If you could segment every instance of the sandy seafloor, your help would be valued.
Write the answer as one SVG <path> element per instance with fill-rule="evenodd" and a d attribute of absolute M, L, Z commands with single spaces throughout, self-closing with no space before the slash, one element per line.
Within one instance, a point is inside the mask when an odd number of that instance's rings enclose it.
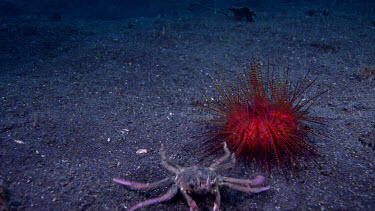
<path fill-rule="evenodd" d="M 256 56 L 264 63 L 280 64 L 290 68 L 290 82 L 297 82 L 310 70 L 309 79 L 318 79 L 303 97 L 307 99 L 324 90 L 330 91 L 319 98 L 310 110 L 310 115 L 330 118 L 325 125 L 312 125 L 317 131 L 324 132 L 326 136 L 310 135 L 308 143 L 314 145 L 321 155 L 317 160 L 321 166 L 307 166 L 287 180 L 283 175 L 275 173 L 271 175 L 251 166 L 239 164 L 234 170 L 221 172 L 221 175 L 242 178 L 251 178 L 259 174 L 266 176 L 266 184 L 271 186 L 271 190 L 250 196 L 227 188 L 221 188 L 222 199 L 221 210 L 375 210 L 375 80 L 361 78 L 358 69 L 375 66 L 375 5 L 369 1 L 339 1 L 322 4 L 317 1 L 310 3 L 293 2 L 265 3 L 249 5 L 256 12 L 255 22 L 239 21 L 203 8 L 189 8 L 188 1 L 167 5 L 154 5 L 143 15 L 120 18 L 87 18 L 65 15 L 22 15 L 2 17 L 0 35 L 1 82 L 0 87 L 1 114 L 0 131 L 0 183 L 5 190 L 11 210 L 124 210 L 141 201 L 161 195 L 167 188 L 146 192 L 133 190 L 112 182 L 113 177 L 142 182 L 152 182 L 173 175 L 162 167 L 159 152 L 161 143 L 165 144 L 167 155 L 182 166 L 198 165 L 207 166 L 212 162 L 212 158 L 193 153 L 201 146 L 200 139 L 190 138 L 205 131 L 205 127 L 196 123 L 197 118 L 214 118 L 199 111 L 196 102 L 205 102 L 206 96 L 218 98 L 211 77 L 216 78 L 221 74 L 228 81 L 249 58 Z M 148 207 L 143 210 L 188 210 L 188 206 L 181 195 L 177 194 L 172 200 Z M 213 197 L 208 195 L 196 200 L 201 210 L 212 210 Z M 233 5 L 245 6 L 240 2 L 228 1 L 217 5 L 219 9 L 233 15 L 226 9 Z M 307 10 L 315 8 L 328 10 L 328 14 L 307 15 Z M 148 149 L 146 154 L 136 154 L 138 149 Z"/>

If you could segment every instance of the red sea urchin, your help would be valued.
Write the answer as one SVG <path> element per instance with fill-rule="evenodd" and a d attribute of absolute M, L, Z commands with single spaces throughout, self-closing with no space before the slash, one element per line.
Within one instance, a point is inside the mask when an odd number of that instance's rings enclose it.
<path fill-rule="evenodd" d="M 288 70 L 279 71 L 277 68 L 272 68 L 271 72 L 268 64 L 267 74 L 263 75 L 260 62 L 259 60 L 252 60 L 240 75 L 237 83 L 232 82 L 226 86 L 221 79 L 221 86 L 214 80 L 215 87 L 220 96 L 218 101 L 211 100 L 207 105 L 203 105 L 204 111 L 217 117 L 212 120 L 203 120 L 209 124 L 209 131 L 202 135 L 206 137 L 207 149 L 215 151 L 221 149 L 222 142 L 226 142 L 229 148 L 240 160 L 248 162 L 254 161 L 265 167 L 270 171 L 272 166 L 290 171 L 295 169 L 302 165 L 303 161 L 315 161 L 313 156 L 317 154 L 316 150 L 311 146 L 305 142 L 308 133 L 317 133 L 306 126 L 305 122 L 322 123 L 323 118 L 308 116 L 308 110 L 312 102 L 319 96 L 325 92 L 323 92 L 307 100 L 303 99 L 302 95 L 315 81 L 306 82 L 306 75 L 293 89 L 288 80 Z"/>

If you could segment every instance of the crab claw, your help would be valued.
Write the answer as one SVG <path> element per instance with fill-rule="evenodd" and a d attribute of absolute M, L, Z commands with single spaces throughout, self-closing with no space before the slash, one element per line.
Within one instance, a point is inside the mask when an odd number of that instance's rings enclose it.
<path fill-rule="evenodd" d="M 257 193 L 271 189 L 270 188 L 270 186 L 262 187 L 256 187 L 252 188 L 251 186 L 255 186 L 260 185 L 264 182 L 265 178 L 262 176 L 259 175 L 254 178 L 255 179 L 249 180 L 240 179 L 228 177 L 222 177 L 224 181 L 222 184 L 227 186 L 233 189 L 247 193 Z"/>
<path fill-rule="evenodd" d="M 254 193 L 258 193 L 269 190 L 270 188 L 270 186 L 265 186 L 267 187 L 262 187 L 250 188 L 249 192 Z"/>
<path fill-rule="evenodd" d="M 250 180 L 250 185 L 254 185 L 253 186 L 262 184 L 265 180 L 265 177 L 264 177 L 260 175 L 259 175 L 254 178 L 255 179 Z"/>
<path fill-rule="evenodd" d="M 261 184 L 265 181 L 265 177 L 259 175 L 254 178 L 255 179 L 250 180 L 250 183 L 248 183 L 252 186 L 260 185 Z M 253 193 L 257 193 L 265 191 L 270 189 L 270 186 L 265 186 L 267 187 L 260 187 L 250 188 L 250 192 Z"/>

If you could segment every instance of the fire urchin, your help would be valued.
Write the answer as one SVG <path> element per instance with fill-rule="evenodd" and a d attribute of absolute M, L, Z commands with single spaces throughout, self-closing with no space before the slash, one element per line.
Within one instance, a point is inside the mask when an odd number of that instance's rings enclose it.
<path fill-rule="evenodd" d="M 211 99 L 207 104 L 202 104 L 204 111 L 216 117 L 216 118 L 203 121 L 209 124 L 209 130 L 202 135 L 206 137 L 206 148 L 210 151 L 216 151 L 220 149 L 223 142 L 227 143 L 230 150 L 241 160 L 247 162 L 255 161 L 270 171 L 272 166 L 290 171 L 300 167 L 303 162 L 308 161 L 315 161 L 313 157 L 318 154 L 317 152 L 310 144 L 306 143 L 307 133 L 317 133 L 316 131 L 307 127 L 305 123 L 309 122 L 316 123 L 322 123 L 324 118 L 308 116 L 308 110 L 313 101 L 319 96 L 326 92 L 322 92 L 309 99 L 305 100 L 302 96 L 309 87 L 313 84 L 315 80 L 307 82 L 307 75 L 298 83 L 293 87 L 288 83 L 289 71 L 284 69 L 272 68 L 272 72 L 268 64 L 267 73 L 263 74 L 261 68 L 260 60 L 253 60 L 245 67 L 243 72 L 240 72 L 237 83 L 233 82 L 225 84 L 221 78 L 220 83 L 214 79 L 214 84 L 220 98 L 216 101 Z"/>

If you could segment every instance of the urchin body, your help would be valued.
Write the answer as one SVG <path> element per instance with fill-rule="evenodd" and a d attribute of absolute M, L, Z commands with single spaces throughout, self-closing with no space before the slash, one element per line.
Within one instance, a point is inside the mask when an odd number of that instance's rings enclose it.
<path fill-rule="evenodd" d="M 301 165 L 302 160 L 309 161 L 314 161 L 313 156 L 317 154 L 316 150 L 305 141 L 308 134 L 315 130 L 307 129 L 305 122 L 320 123 L 322 118 L 308 116 L 308 109 L 314 99 L 323 93 L 321 93 L 305 101 L 302 97 L 307 88 L 309 88 L 314 81 L 306 83 L 306 77 L 292 89 L 288 79 L 289 75 L 287 70 L 270 72 L 269 68 L 265 77 L 262 72 L 260 62 L 254 59 L 239 75 L 239 79 L 237 83 L 232 82 L 228 84 L 220 83 L 214 80 L 215 86 L 220 96 L 219 101 L 211 100 L 206 104 L 203 105 L 204 111 L 216 117 L 211 120 L 203 120 L 209 124 L 209 131 L 203 134 L 206 138 L 207 148 L 214 151 L 218 150 L 221 143 L 226 142 L 229 148 L 237 157 L 249 163 L 254 161 L 271 170 L 273 166 L 283 169 L 292 170 Z"/>
<path fill-rule="evenodd" d="M 162 160 L 162 165 L 168 170 L 176 174 L 175 176 L 166 178 L 157 182 L 151 183 L 139 183 L 117 179 L 113 179 L 115 182 L 141 190 L 148 190 L 172 184 L 167 193 L 159 197 L 147 200 L 139 203 L 129 209 L 131 211 L 139 208 L 169 200 L 176 195 L 179 190 L 186 200 L 189 206 L 191 211 L 197 211 L 198 209 L 196 202 L 190 196 L 191 193 L 202 195 L 209 194 L 213 194 L 215 198 L 213 211 L 218 211 L 220 206 L 220 187 L 227 186 L 233 189 L 247 193 L 257 193 L 268 190 L 271 187 L 250 187 L 262 184 L 264 181 L 264 176 L 258 176 L 251 180 L 233 178 L 220 176 L 217 171 L 234 167 L 235 163 L 235 157 L 232 156 L 225 143 L 224 144 L 225 155 L 212 164 L 208 167 L 200 167 L 196 166 L 188 167 L 182 167 L 172 162 L 166 158 L 165 151 L 163 145 L 161 150 Z M 226 161 L 231 158 L 231 162 L 227 163 L 223 163 Z"/>

